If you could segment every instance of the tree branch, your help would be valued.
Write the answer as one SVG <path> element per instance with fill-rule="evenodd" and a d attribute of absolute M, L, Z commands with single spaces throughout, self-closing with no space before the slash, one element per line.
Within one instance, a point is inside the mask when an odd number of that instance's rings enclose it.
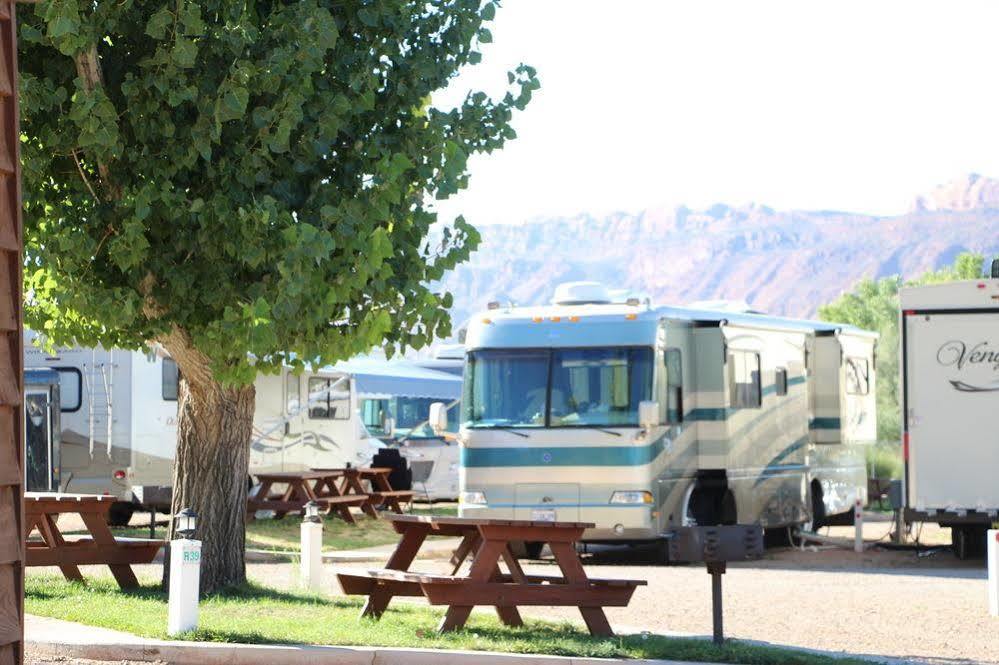
<path fill-rule="evenodd" d="M 74 58 L 78 75 L 83 82 L 85 90 L 90 91 L 104 87 L 103 77 L 98 56 L 96 44 L 92 44 L 86 49 L 76 54 Z M 120 188 L 115 185 L 110 175 L 109 165 L 99 160 L 95 160 L 100 177 L 105 189 L 105 197 L 108 201 L 120 198 L 121 193 Z"/>

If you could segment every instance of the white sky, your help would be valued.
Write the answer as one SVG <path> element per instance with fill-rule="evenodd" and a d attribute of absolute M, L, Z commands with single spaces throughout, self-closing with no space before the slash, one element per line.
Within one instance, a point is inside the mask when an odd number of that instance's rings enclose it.
<path fill-rule="evenodd" d="M 513 120 L 520 137 L 498 153 L 473 158 L 470 188 L 439 207 L 445 218 L 462 212 L 471 223 L 517 222 L 533 216 L 640 209 L 657 205 L 761 202 L 779 208 L 836 209 L 885 214 L 903 212 L 915 195 L 970 171 L 999 177 L 999 2 L 959 0 L 918 1 L 704 0 L 504 0 L 491 27 L 495 42 L 485 46 L 482 65 L 466 70 L 434 104 L 447 107 L 471 88 L 502 94 L 507 72 L 521 60 L 537 67 L 542 85 L 528 109 Z"/>

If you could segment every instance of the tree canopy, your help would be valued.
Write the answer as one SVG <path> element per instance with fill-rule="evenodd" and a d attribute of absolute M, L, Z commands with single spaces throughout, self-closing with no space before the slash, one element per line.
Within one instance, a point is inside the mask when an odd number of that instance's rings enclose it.
<path fill-rule="evenodd" d="M 901 420 L 899 389 L 899 289 L 904 286 L 913 286 L 977 278 L 983 275 L 983 255 L 964 252 L 957 257 L 952 265 L 935 271 L 930 271 L 915 279 L 906 282 L 900 276 L 890 276 L 878 280 L 864 279 L 857 284 L 852 292 L 844 294 L 834 301 L 819 308 L 819 317 L 824 320 L 851 324 L 880 333 L 876 351 L 877 371 L 877 400 L 878 438 L 882 441 L 900 442 Z"/>
<path fill-rule="evenodd" d="M 428 105 L 431 93 L 447 85 L 462 66 L 478 62 L 497 3 L 478 0 L 242 2 L 181 0 L 171 3 L 44 1 L 19 11 L 26 255 L 27 322 L 55 342 L 135 348 L 178 330 L 209 360 L 214 376 L 226 382 L 250 382 L 256 371 L 308 359 L 323 362 L 349 357 L 380 343 L 418 348 L 449 331 L 450 294 L 433 292 L 429 285 L 469 255 L 479 236 L 461 217 L 431 235 L 437 219 L 431 201 L 449 197 L 468 183 L 467 156 L 497 149 L 516 135 L 510 124 L 514 110 L 524 108 L 538 84 L 533 68 L 522 66 L 507 76 L 512 88 L 500 101 L 471 92 L 459 108 L 441 110 Z"/>

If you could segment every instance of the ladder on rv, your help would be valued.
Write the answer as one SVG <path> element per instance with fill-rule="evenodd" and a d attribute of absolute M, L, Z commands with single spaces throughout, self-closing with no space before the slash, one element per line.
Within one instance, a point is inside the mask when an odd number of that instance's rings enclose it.
<path fill-rule="evenodd" d="M 83 380 L 88 402 L 88 433 L 90 458 L 94 459 L 96 439 L 102 434 L 106 437 L 105 452 L 108 459 L 112 457 L 113 409 L 114 350 L 108 352 L 107 358 L 98 360 L 97 349 L 91 351 L 91 361 L 83 365 Z"/>

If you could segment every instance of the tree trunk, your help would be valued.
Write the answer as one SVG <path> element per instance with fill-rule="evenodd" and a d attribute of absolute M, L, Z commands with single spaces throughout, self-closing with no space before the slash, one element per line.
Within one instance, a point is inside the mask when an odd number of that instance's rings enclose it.
<path fill-rule="evenodd" d="M 187 507 L 198 515 L 195 538 L 202 541 L 202 550 L 200 587 L 202 595 L 245 582 L 245 530 L 249 455 L 255 400 L 254 385 L 231 387 L 224 386 L 214 379 L 206 357 L 191 347 L 187 335 L 176 330 L 161 342 L 179 366 L 182 377 L 178 399 L 177 444 L 173 476 L 172 515 Z M 164 565 L 164 585 L 170 572 Z M 168 538 L 175 537 L 172 521 Z"/>

